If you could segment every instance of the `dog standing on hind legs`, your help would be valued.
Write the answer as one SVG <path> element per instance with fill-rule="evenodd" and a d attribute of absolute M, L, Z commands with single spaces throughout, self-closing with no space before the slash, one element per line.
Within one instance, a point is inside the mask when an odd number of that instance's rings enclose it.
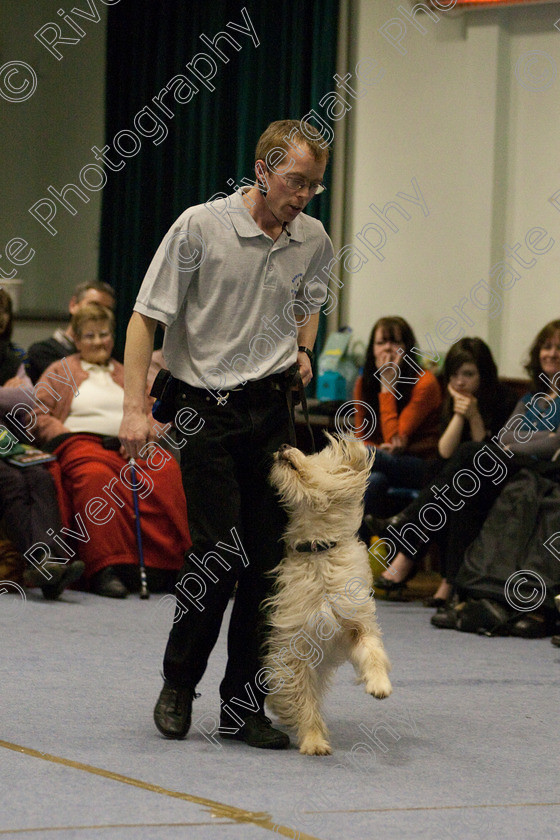
<path fill-rule="evenodd" d="M 266 704 L 284 723 L 296 729 L 301 753 L 312 755 L 331 754 L 327 728 L 321 714 L 321 701 L 334 670 L 345 661 L 351 660 L 360 682 L 364 683 L 366 692 L 378 698 L 390 696 L 392 689 L 388 674 L 391 666 L 383 646 L 371 592 L 372 576 L 366 547 L 356 536 L 363 514 L 363 499 L 374 456 L 362 442 L 354 439 L 346 440 L 327 435 L 330 444 L 320 452 L 307 456 L 299 450 L 286 444 L 275 454 L 270 480 L 288 514 L 289 521 L 284 535 L 285 557 L 275 571 L 277 577 L 273 596 L 266 601 L 271 627 L 264 666 L 274 673 Z"/>

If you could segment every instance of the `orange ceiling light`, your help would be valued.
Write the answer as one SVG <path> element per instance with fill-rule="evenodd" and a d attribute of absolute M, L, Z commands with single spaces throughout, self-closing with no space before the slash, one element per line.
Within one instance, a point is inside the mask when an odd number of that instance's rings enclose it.
<path fill-rule="evenodd" d="M 444 6 L 447 6 L 447 11 L 466 11 L 470 9 L 490 9 L 499 7 L 518 6 L 532 6 L 549 4 L 554 3 L 558 4 L 558 0 L 459 0 L 453 5 L 450 0 L 440 0 L 439 6 L 431 0 L 428 5 L 435 10 L 445 11 Z"/>

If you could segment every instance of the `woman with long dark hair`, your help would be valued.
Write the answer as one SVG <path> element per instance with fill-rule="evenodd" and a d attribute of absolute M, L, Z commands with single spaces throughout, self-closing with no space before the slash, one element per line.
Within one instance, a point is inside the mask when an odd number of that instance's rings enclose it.
<path fill-rule="evenodd" d="M 24 367 L 25 351 L 12 342 L 13 322 L 13 307 L 11 298 L 4 288 L 0 288 L 0 386 L 11 388 L 15 388 L 21 385 L 32 385 L 26 374 Z"/>
<path fill-rule="evenodd" d="M 460 443 L 470 439 L 479 442 L 500 429 L 514 404 L 509 397 L 510 405 L 504 406 L 504 400 L 499 397 L 503 389 L 498 380 L 497 368 L 489 347 L 481 338 L 464 337 L 451 346 L 446 356 L 443 369 L 444 385 L 446 389 L 442 413 L 442 432 L 438 444 L 438 450 L 441 457 L 447 459 L 453 455 Z"/>
<path fill-rule="evenodd" d="M 441 403 L 441 390 L 435 375 L 419 365 L 415 351 L 416 339 L 410 326 L 401 316 L 382 317 L 374 324 L 367 350 L 362 377 L 358 378 L 354 392 L 357 435 L 376 448 L 376 460 L 369 482 L 365 502 L 366 512 L 381 512 L 385 495 L 389 487 L 404 487 L 417 489 L 423 486 L 430 476 L 426 471 L 426 459 L 436 457 Z"/>
<path fill-rule="evenodd" d="M 442 433 L 438 442 L 438 452 L 442 459 L 450 459 L 462 443 L 469 441 L 480 443 L 489 439 L 500 430 L 511 412 L 515 403 L 513 392 L 499 382 L 497 368 L 490 349 L 484 341 L 477 337 L 464 337 L 451 346 L 446 356 L 443 367 L 443 382 L 445 393 L 441 421 Z M 403 554 L 397 555 L 392 571 L 385 571 L 376 581 L 377 587 L 391 591 L 401 589 L 415 567 Z M 451 586 L 447 580 L 442 560 L 442 580 L 434 596 L 429 602 L 435 606 L 442 606 L 451 593 Z"/>

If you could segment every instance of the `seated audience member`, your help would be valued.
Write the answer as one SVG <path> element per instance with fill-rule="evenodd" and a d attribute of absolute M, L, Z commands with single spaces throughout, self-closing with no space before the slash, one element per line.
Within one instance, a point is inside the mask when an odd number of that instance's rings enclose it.
<path fill-rule="evenodd" d="M 438 444 L 439 455 L 445 459 L 451 458 L 461 443 L 469 440 L 480 442 L 490 438 L 500 430 L 514 408 L 516 400 L 512 389 L 499 382 L 497 368 L 490 349 L 481 338 L 464 337 L 451 346 L 446 356 L 443 369 L 443 376 L 446 393 L 444 400 L 441 425 L 442 431 Z"/>
<path fill-rule="evenodd" d="M 39 380 L 42 401 L 50 411 L 37 417 L 40 441 L 55 452 L 57 461 L 53 469 L 57 482 L 63 519 L 79 536 L 79 556 L 85 563 L 85 573 L 92 592 L 110 597 L 126 597 L 128 590 L 121 577 L 131 586 L 136 586 L 138 561 L 132 489 L 137 487 L 144 555 L 150 589 L 171 590 L 186 551 L 190 546 L 186 507 L 179 467 L 175 459 L 155 443 L 147 444 L 147 460 L 138 460 L 135 482 L 116 436 L 122 419 L 123 405 L 123 367 L 112 358 L 114 318 L 111 312 L 95 302 L 81 306 L 71 320 L 78 353 L 52 364 Z M 69 370 L 77 389 L 58 383 L 68 379 Z"/>
<path fill-rule="evenodd" d="M 526 369 L 532 379 L 532 390 L 517 403 L 510 418 L 491 440 L 462 443 L 432 483 L 421 491 L 417 499 L 404 510 L 386 522 L 380 536 L 388 539 L 391 550 L 400 548 L 389 568 L 374 582 L 374 586 L 389 589 L 402 586 L 432 539 L 439 545 L 449 591 L 453 590 L 457 574 L 467 549 L 478 535 L 493 504 L 509 479 L 525 468 L 544 474 L 555 474 L 558 465 L 550 461 L 560 446 L 560 319 L 546 325 L 536 337 L 530 350 Z M 454 627 L 452 610 L 448 604 L 439 607 L 431 622 L 439 627 Z M 393 587 L 384 583 L 393 575 Z M 434 509 L 439 506 L 441 514 Z"/>
<path fill-rule="evenodd" d="M 512 391 L 498 381 L 497 368 L 490 349 L 481 338 L 464 337 L 451 346 L 446 356 L 443 368 L 443 378 L 446 395 L 444 399 L 441 423 L 442 432 L 438 444 L 438 450 L 442 459 L 450 459 L 462 442 L 470 441 L 481 442 L 489 439 L 500 430 L 514 407 L 515 399 Z M 441 565 L 442 580 L 434 598 L 429 600 L 428 605 L 442 606 L 451 593 L 451 587 L 446 578 L 445 568 Z M 401 590 L 405 583 L 404 579 L 393 578 L 390 572 L 384 572 L 376 581 L 377 587 L 389 591 Z"/>
<path fill-rule="evenodd" d="M 40 565 L 45 574 L 24 559 L 25 553 L 39 542 L 45 547 L 36 552 L 37 559 L 58 555 L 59 551 L 52 537 L 61 524 L 53 480 L 44 465 L 27 466 L 23 468 L 16 467 L 5 461 L 17 440 L 14 433 L 17 429 L 6 416 L 17 404 L 32 405 L 24 389 L 31 386 L 31 382 L 25 372 L 23 361 L 25 352 L 11 342 L 13 327 L 13 310 L 11 296 L 0 287 L 0 424 L 0 516 L 5 534 L 17 551 L 17 565 L 25 585 L 31 587 L 41 586 L 45 599 L 55 600 L 67 585 L 79 578 L 84 566 L 78 560 L 64 564 L 47 562 Z"/>
<path fill-rule="evenodd" d="M 84 569 L 83 562 L 66 558 L 67 562 L 49 562 L 48 557 L 59 558 L 61 553 L 53 538 L 62 526 L 53 480 L 44 465 L 28 466 L 20 469 L 0 459 L 0 518 L 5 534 L 17 552 L 15 560 L 16 583 L 22 581 L 26 587 L 40 587 L 46 600 L 56 600 L 67 586 L 80 578 Z M 29 560 L 29 555 L 36 561 L 36 566 Z"/>
<path fill-rule="evenodd" d="M 420 489 L 432 475 L 427 459 L 434 459 L 437 454 L 441 400 L 441 389 L 434 374 L 421 368 L 414 359 L 413 347 L 417 344 L 414 334 L 408 323 L 400 317 L 385 317 L 378 320 L 373 328 L 366 354 L 363 373 L 357 380 L 354 392 L 357 434 L 376 447 L 376 456 L 365 497 L 365 513 L 379 513 L 383 508 L 384 497 L 390 487 Z M 374 421 L 376 427 L 369 433 Z"/>
<path fill-rule="evenodd" d="M 0 287 L 0 385 L 9 388 L 16 388 L 22 385 L 27 385 L 31 384 L 26 374 L 24 366 L 25 351 L 12 342 L 13 322 L 13 306 L 11 297 L 6 290 Z"/>
<path fill-rule="evenodd" d="M 26 369 L 31 380 L 35 384 L 48 366 L 55 361 L 77 352 L 71 319 L 66 330 L 57 329 L 51 338 L 37 342 L 30 346 L 27 352 Z M 111 286 L 104 282 L 93 281 L 79 284 L 75 289 L 68 306 L 71 317 L 84 303 L 97 302 L 113 311 L 115 304 L 115 293 Z"/>

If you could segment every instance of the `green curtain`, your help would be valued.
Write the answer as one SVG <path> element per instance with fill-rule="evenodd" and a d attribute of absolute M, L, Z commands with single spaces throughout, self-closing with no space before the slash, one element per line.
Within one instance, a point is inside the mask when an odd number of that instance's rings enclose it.
<path fill-rule="evenodd" d="M 175 218 L 189 206 L 206 201 L 217 192 L 231 192 L 230 179 L 252 178 L 256 140 L 270 121 L 286 118 L 300 119 L 312 108 L 329 122 L 318 100 L 334 87 L 339 0 L 281 0 L 277 2 L 216 0 L 126 0 L 108 8 L 107 42 L 105 171 L 108 177 L 103 196 L 99 278 L 111 283 L 117 291 L 117 356 L 122 357 L 126 328 L 142 278 L 160 241 Z M 165 115 L 152 101 L 176 74 L 183 74 L 192 82 L 196 81 L 186 66 L 200 52 L 214 57 L 218 72 L 208 83 L 216 88 L 212 91 L 197 81 L 198 91 L 187 104 L 178 104 L 171 93 L 161 100 L 174 116 Z M 218 32 L 229 32 L 241 47 L 239 51 L 222 39 L 215 44 L 230 60 L 225 64 L 199 36 L 203 34 L 212 41 Z M 329 191 L 311 201 L 307 211 L 329 225 Z M 228 22 L 245 28 L 244 7 L 260 43 L 257 47 L 249 35 L 226 26 Z M 162 122 L 159 126 L 145 113 L 140 123 L 143 134 L 134 124 L 135 117 L 148 105 Z M 203 74 L 211 72 L 209 63 L 203 60 L 197 64 Z M 142 144 L 138 151 L 132 131 Z M 154 142 L 167 131 L 167 137 L 160 143 Z M 329 184 L 329 168 L 324 181 Z"/>

